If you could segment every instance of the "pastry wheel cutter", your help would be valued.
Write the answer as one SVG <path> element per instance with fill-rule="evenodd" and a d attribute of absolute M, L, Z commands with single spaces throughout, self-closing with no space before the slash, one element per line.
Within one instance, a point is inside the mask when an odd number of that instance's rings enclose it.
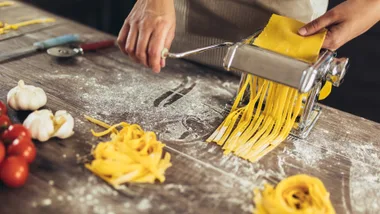
<path fill-rule="evenodd" d="M 84 52 L 89 51 L 94 51 L 100 49 L 111 47 L 115 45 L 115 40 L 111 39 L 112 40 L 107 40 L 99 41 L 91 43 L 80 44 L 79 47 L 73 48 L 62 46 L 55 47 L 47 49 L 47 53 L 52 56 L 63 58 L 67 58 L 72 57 L 78 55 L 84 54 Z"/>
<path fill-rule="evenodd" d="M 272 51 L 261 48 L 251 44 L 261 31 L 259 31 L 243 41 L 235 43 L 227 42 L 219 44 L 213 45 L 182 53 L 169 53 L 167 49 L 163 49 L 162 57 L 177 58 L 187 57 L 186 56 L 203 52 L 211 49 L 228 46 L 227 52 L 224 58 L 223 65 L 227 71 L 235 71 L 242 72 L 239 91 L 245 81 L 247 74 L 251 74 L 269 80 L 297 89 L 301 93 L 309 93 L 308 98 L 303 102 L 304 106 L 302 114 L 298 117 L 296 123 L 291 132 L 292 135 L 299 138 L 306 138 L 320 116 L 321 108 L 317 101 L 322 86 L 326 81 L 331 82 L 334 87 L 339 87 L 342 82 L 348 67 L 349 58 L 336 58 L 336 53 L 329 50 L 322 50 L 318 59 L 313 65 Z"/>

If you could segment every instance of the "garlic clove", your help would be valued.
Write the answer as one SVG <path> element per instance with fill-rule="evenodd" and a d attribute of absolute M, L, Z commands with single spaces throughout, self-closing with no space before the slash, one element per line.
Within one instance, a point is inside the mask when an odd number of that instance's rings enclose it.
<path fill-rule="evenodd" d="M 42 142 L 44 142 L 48 140 L 54 133 L 54 124 L 53 120 L 54 116 L 50 110 L 43 109 L 45 110 L 35 111 L 29 115 L 26 119 L 23 124 L 26 128 L 28 128 L 31 133 L 33 139 L 36 139 Z"/>
<path fill-rule="evenodd" d="M 41 119 L 37 119 L 32 126 L 39 127 L 34 133 L 36 133 L 35 136 L 32 135 L 33 138 L 37 139 L 42 142 L 44 142 L 50 139 L 52 134 L 54 133 L 54 126 L 52 121 L 51 120 L 47 121 L 45 121 Z"/>
<path fill-rule="evenodd" d="M 55 113 L 56 129 L 58 130 L 54 133 L 54 137 L 57 137 L 62 139 L 67 138 L 73 135 L 74 133 L 73 129 L 74 127 L 74 121 L 73 117 L 66 111 L 64 110 L 60 110 Z"/>
<path fill-rule="evenodd" d="M 17 91 L 15 95 L 16 97 L 16 104 L 18 109 L 22 109 L 29 110 L 29 104 L 33 98 L 32 99 L 31 95 L 29 91 L 19 91 L 21 90 Z"/>
<path fill-rule="evenodd" d="M 11 96 L 8 98 L 7 99 L 8 106 L 9 106 L 13 109 L 17 111 L 18 110 L 19 110 L 18 104 L 17 103 L 16 98 L 15 96 Z"/>

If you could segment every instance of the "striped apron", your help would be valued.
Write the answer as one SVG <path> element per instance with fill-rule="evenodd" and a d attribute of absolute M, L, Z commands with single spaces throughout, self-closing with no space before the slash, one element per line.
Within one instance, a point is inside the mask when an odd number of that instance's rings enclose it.
<path fill-rule="evenodd" d="M 171 52 L 180 52 L 226 41 L 237 42 L 247 37 L 266 25 L 272 13 L 275 13 L 286 16 L 291 17 L 303 22 L 308 22 L 320 16 L 327 11 L 328 0 L 175 0 L 176 18 L 176 35 L 171 48 Z M 187 59 L 209 66 L 217 68 L 222 68 L 222 61 L 227 49 L 223 48 L 188 57 Z"/>

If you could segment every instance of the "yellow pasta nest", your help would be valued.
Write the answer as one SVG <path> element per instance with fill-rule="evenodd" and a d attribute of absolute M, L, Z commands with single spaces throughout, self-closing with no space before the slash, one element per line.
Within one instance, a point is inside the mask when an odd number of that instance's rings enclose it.
<path fill-rule="evenodd" d="M 330 195 L 326 190 L 322 182 L 317 178 L 301 174 L 284 179 L 274 188 L 272 185 L 266 184 L 263 191 L 257 190 L 259 189 L 254 190 L 254 200 L 256 207 L 255 214 L 335 214 L 335 211 L 332 205 L 329 197 Z"/>
<path fill-rule="evenodd" d="M 296 89 L 251 75 L 247 75 L 246 80 L 239 92 L 231 109 L 230 113 L 222 123 L 216 130 L 207 140 L 207 142 L 214 142 L 222 146 L 225 154 L 233 152 L 236 155 L 253 162 L 257 161 L 276 147 L 288 136 L 295 123 L 298 116 L 302 113 L 303 103 L 307 98 L 309 94 L 300 94 Z M 309 37 L 302 37 L 297 34 L 298 29 L 302 27 L 303 23 L 297 21 L 289 18 L 276 15 L 273 15 L 268 24 L 258 38 L 253 41 L 255 45 L 311 63 L 317 59 L 326 33 L 322 32 Z M 249 94 L 249 100 L 248 104 L 242 107 L 237 107 L 247 91 Z"/>
<path fill-rule="evenodd" d="M 121 184 L 129 182 L 142 183 L 154 183 L 156 179 L 163 183 L 165 179 L 164 172 L 171 166 L 169 153 L 164 153 L 163 148 L 165 145 L 156 139 L 155 133 L 151 132 L 144 132 L 140 126 L 135 124 L 130 125 L 130 124 L 124 122 L 111 126 L 92 118 L 85 116 L 86 119 L 107 129 L 106 131 L 97 133 L 91 130 L 94 136 L 99 137 L 110 134 L 111 140 L 106 142 L 100 142 L 92 152 L 94 159 L 91 163 L 85 165 L 88 169 L 112 185 L 116 187 Z M 116 129 L 121 126 L 121 130 Z"/>

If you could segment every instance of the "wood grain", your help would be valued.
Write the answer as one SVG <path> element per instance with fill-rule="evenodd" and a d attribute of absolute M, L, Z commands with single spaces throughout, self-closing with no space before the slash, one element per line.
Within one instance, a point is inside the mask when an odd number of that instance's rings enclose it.
<path fill-rule="evenodd" d="M 300 173 L 304 173 L 316 176 L 322 180 L 331 194 L 332 201 L 337 213 L 379 213 L 380 202 L 379 159 L 380 155 L 379 124 L 324 106 L 322 116 L 308 139 L 302 140 L 287 140 L 256 164 L 250 163 L 233 156 L 223 156 L 219 146 L 204 142 L 228 113 L 225 106 L 234 98 L 239 78 L 231 74 L 213 70 L 182 60 L 169 60 L 166 68 L 158 76 L 145 68 L 132 62 L 115 47 L 106 50 L 86 53 L 71 59 L 59 60 L 42 52 L 0 64 L 0 99 L 5 101 L 7 92 L 22 78 L 26 83 L 44 88 L 48 96 L 47 108 L 54 110 L 66 109 L 74 116 L 76 124 L 74 137 L 64 140 L 52 139 L 45 143 L 36 142 L 38 157 L 31 167 L 31 174 L 26 185 L 19 189 L 9 189 L 0 184 L 0 201 L 8 206 L 0 206 L 0 213 L 250 213 L 252 208 L 252 190 L 265 182 L 276 183 L 285 177 Z M 84 113 L 110 123 L 125 121 L 141 124 L 145 129 L 155 131 L 163 142 L 167 145 L 166 150 L 172 154 L 173 167 L 168 169 L 165 183 L 152 185 L 140 184 L 125 185 L 122 190 L 115 190 L 85 169 L 83 163 L 89 160 L 91 148 L 99 141 L 90 134 L 89 129 L 101 130 L 83 118 Z M 0 51 L 7 51 L 27 46 L 36 41 L 69 33 L 78 33 L 86 41 L 93 41 L 112 37 L 79 24 L 58 18 L 60 24 L 35 31 L 30 31 L 0 42 Z M 13 122 L 22 122 L 28 113 L 9 111 Z M 15 10 L 31 11 L 38 16 L 45 13 L 37 9 L 20 4 Z M 1 14 L 0 20 L 6 17 Z"/>

